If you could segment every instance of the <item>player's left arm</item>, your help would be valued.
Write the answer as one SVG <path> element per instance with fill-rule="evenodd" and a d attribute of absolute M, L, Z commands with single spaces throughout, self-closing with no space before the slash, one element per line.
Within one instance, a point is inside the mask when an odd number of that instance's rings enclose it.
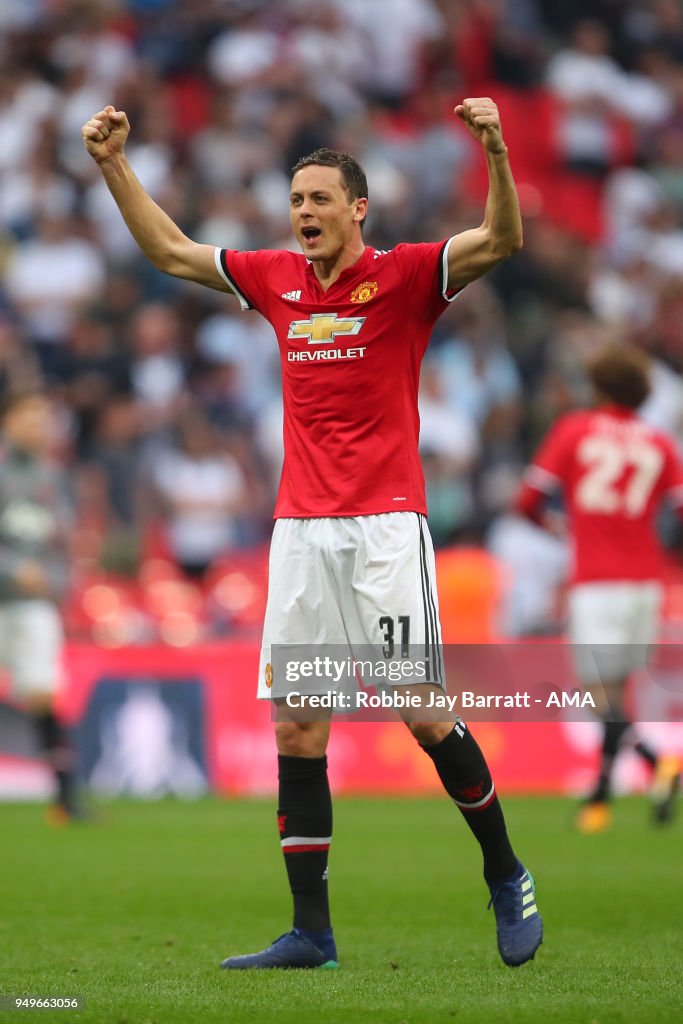
<path fill-rule="evenodd" d="M 457 290 L 484 274 L 494 266 L 520 249 L 523 243 L 522 221 L 517 193 L 508 158 L 508 152 L 502 134 L 499 112 L 495 102 L 488 97 L 466 99 L 454 109 L 455 114 L 463 121 L 470 133 L 483 147 L 488 165 L 489 185 L 484 220 L 478 228 L 467 230 L 455 236 L 448 250 L 448 290 Z"/>

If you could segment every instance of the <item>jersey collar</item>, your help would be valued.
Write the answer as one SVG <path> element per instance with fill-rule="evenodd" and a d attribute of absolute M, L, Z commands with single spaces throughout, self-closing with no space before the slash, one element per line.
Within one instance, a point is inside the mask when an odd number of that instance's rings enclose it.
<path fill-rule="evenodd" d="M 370 263 L 376 250 L 373 247 L 365 246 L 364 251 L 354 263 L 344 269 L 336 280 L 330 287 L 327 292 L 334 290 L 339 284 L 344 282 L 347 278 L 356 274 Z M 318 287 L 320 286 L 314 270 L 313 263 L 310 259 L 306 259 L 306 272 L 311 275 Z"/>

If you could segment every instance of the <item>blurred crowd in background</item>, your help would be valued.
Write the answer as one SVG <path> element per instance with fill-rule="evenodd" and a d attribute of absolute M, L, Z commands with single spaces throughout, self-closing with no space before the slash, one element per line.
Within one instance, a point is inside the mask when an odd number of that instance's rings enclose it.
<path fill-rule="evenodd" d="M 133 129 L 126 152 L 144 187 L 193 239 L 229 248 L 296 247 L 287 219 L 290 166 L 320 145 L 352 151 L 368 172 L 370 195 L 366 240 L 380 249 L 402 242 L 444 238 L 481 221 L 487 181 L 483 156 L 451 111 L 463 96 L 490 95 L 498 102 L 525 218 L 525 249 L 481 282 L 467 288 L 437 324 L 421 381 L 422 448 L 434 542 L 486 544 L 517 586 L 504 628 L 513 633 L 543 632 L 558 620 L 553 596 L 567 569 L 564 545 L 508 514 L 525 461 L 558 414 L 591 401 L 581 361 L 603 340 L 625 339 L 646 347 L 654 359 L 654 388 L 643 415 L 683 439 L 683 6 L 674 0 L 346 0 L 2 0 L 0 15 L 0 390 L 40 385 L 54 404 L 54 454 L 69 465 L 78 511 L 73 565 L 90 583 L 104 573 L 156 585 L 173 577 L 181 605 L 227 564 L 212 593 L 216 631 L 238 626 L 256 577 L 233 572 L 235 565 L 255 565 L 267 543 L 282 454 L 278 354 L 272 330 L 257 314 L 242 314 L 232 298 L 164 277 L 140 255 L 81 140 L 80 126 L 107 102 L 126 110 Z M 90 585 L 90 605 L 111 607 L 113 590 Z"/>

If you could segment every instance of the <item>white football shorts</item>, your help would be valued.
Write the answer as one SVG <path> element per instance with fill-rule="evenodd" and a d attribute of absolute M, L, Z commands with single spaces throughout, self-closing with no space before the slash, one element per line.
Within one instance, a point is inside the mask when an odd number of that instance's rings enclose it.
<path fill-rule="evenodd" d="M 405 678 L 405 682 L 433 683 L 444 686 L 434 552 L 425 517 L 415 512 L 393 512 L 355 517 L 283 518 L 276 520 L 270 549 L 268 601 L 265 615 L 259 675 L 258 699 L 273 698 L 272 646 L 283 644 L 307 648 L 313 655 L 330 646 L 351 656 L 363 656 L 370 647 L 388 659 L 408 649 L 411 657 L 419 652 L 425 673 L 417 679 Z"/>
<path fill-rule="evenodd" d="M 0 664 L 6 668 L 11 678 L 11 694 L 19 700 L 35 695 L 56 693 L 61 681 L 61 659 L 63 644 L 63 629 L 59 612 L 51 602 L 42 600 L 20 600 L 0 604 Z"/>
<path fill-rule="evenodd" d="M 655 582 L 619 582 L 591 582 L 574 586 L 569 595 L 569 633 L 579 679 L 586 685 L 624 680 L 634 671 L 645 666 L 648 656 L 648 647 L 657 642 L 663 595 L 662 586 Z"/>

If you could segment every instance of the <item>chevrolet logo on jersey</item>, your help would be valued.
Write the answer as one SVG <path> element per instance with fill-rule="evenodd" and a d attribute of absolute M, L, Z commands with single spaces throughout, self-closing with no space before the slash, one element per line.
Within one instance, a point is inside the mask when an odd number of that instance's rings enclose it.
<path fill-rule="evenodd" d="M 359 333 L 366 317 L 339 318 L 336 313 L 331 314 L 321 313 L 311 315 L 310 319 L 291 321 L 287 338 L 291 340 L 308 339 L 308 344 L 328 343 L 333 341 L 337 336 L 354 336 Z"/>

